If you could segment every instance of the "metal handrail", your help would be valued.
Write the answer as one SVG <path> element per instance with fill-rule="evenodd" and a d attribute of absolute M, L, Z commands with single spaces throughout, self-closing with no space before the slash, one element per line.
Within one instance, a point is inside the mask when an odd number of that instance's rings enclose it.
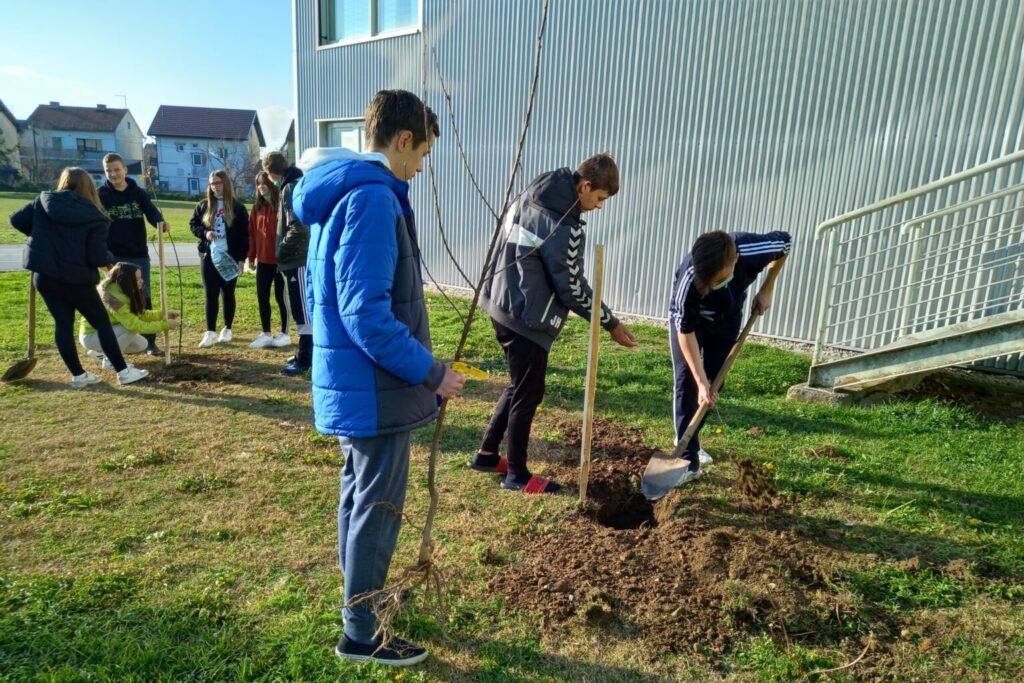
<path fill-rule="evenodd" d="M 828 264 L 823 278 L 813 358 L 814 364 L 821 361 L 825 345 L 825 336 L 828 326 L 828 313 L 832 306 L 836 290 L 835 284 L 838 266 L 837 260 L 839 245 L 837 228 L 852 221 L 964 181 L 1024 160 L 1024 149 L 1015 152 L 881 200 L 861 208 L 845 213 L 822 222 L 815 229 L 816 236 L 820 238 L 827 235 L 828 239 L 826 264 Z M 919 224 L 918 218 L 927 219 L 923 216 L 896 223 L 892 226 L 914 222 Z M 921 258 L 918 253 L 912 258 Z"/>

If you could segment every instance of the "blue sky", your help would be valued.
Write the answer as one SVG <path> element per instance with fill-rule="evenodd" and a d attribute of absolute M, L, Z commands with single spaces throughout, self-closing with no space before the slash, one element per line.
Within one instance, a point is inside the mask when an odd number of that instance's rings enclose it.
<path fill-rule="evenodd" d="M 235 0 L 153 0 L 86 2 L 66 0 L 21 0 L 4 4 L 4 43 L 0 63 L 0 98 L 19 119 L 27 118 L 37 105 L 58 100 L 62 105 L 122 107 L 125 94 L 128 107 L 145 131 L 160 104 L 257 109 L 269 146 L 279 146 L 286 132 L 293 108 L 291 14 L 291 0 L 262 0 L 258 2 Z"/>

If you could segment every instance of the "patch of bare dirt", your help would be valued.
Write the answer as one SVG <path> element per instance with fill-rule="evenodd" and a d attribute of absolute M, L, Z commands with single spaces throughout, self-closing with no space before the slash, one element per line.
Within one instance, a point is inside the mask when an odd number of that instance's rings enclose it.
<path fill-rule="evenodd" d="M 720 653 L 741 633 L 768 631 L 785 638 L 785 625 L 823 623 L 832 618 L 841 599 L 827 581 L 842 560 L 838 552 L 808 541 L 784 525 L 762 523 L 780 508 L 782 500 L 768 476 L 750 460 L 737 461 L 740 474 L 736 486 L 745 505 L 762 515 L 747 515 L 746 524 L 714 525 L 697 516 L 677 516 L 680 503 L 686 499 L 686 489 L 651 504 L 640 494 L 639 479 L 655 449 L 645 445 L 640 431 L 597 420 L 594 425 L 593 460 L 586 506 L 562 519 L 557 532 L 524 540 L 520 559 L 501 568 L 492 579 L 491 588 L 506 597 L 513 608 L 539 614 L 546 625 L 581 623 L 600 628 L 620 628 L 641 636 L 656 652 L 688 650 L 707 647 Z M 563 425 L 569 446 L 579 445 L 579 427 Z"/>

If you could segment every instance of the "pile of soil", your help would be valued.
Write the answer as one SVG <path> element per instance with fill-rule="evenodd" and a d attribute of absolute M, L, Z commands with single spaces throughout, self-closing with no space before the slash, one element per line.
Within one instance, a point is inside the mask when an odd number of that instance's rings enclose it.
<path fill-rule="evenodd" d="M 599 420 L 595 424 L 587 505 L 559 522 L 557 532 L 523 540 L 519 559 L 497 571 L 490 588 L 506 597 L 512 608 L 539 614 L 546 628 L 582 622 L 593 627 L 620 629 L 643 638 L 653 652 L 708 649 L 722 653 L 736 636 L 753 632 L 771 632 L 783 637 L 784 630 L 811 624 L 822 630 L 842 598 L 834 594 L 828 579 L 843 560 L 838 553 L 803 539 L 784 524 L 775 487 L 751 461 L 737 463 L 742 476 L 734 485 L 747 504 L 736 508 L 731 521 L 705 519 L 693 488 L 684 487 L 651 505 L 639 491 L 640 476 L 655 449 L 644 445 L 641 432 Z M 562 429 L 570 447 L 579 443 L 579 429 L 568 425 Z M 573 475 L 568 463 L 562 482 L 572 482 Z"/>

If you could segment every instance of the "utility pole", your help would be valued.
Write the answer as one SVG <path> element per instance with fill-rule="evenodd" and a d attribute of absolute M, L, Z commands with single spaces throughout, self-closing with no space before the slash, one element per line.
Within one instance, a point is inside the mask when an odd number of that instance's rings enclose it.
<path fill-rule="evenodd" d="M 35 182 L 38 182 L 39 164 L 39 158 L 37 141 L 36 137 L 37 133 L 36 129 L 34 125 L 28 125 L 32 133 L 34 156 L 33 178 L 31 179 Z"/>

